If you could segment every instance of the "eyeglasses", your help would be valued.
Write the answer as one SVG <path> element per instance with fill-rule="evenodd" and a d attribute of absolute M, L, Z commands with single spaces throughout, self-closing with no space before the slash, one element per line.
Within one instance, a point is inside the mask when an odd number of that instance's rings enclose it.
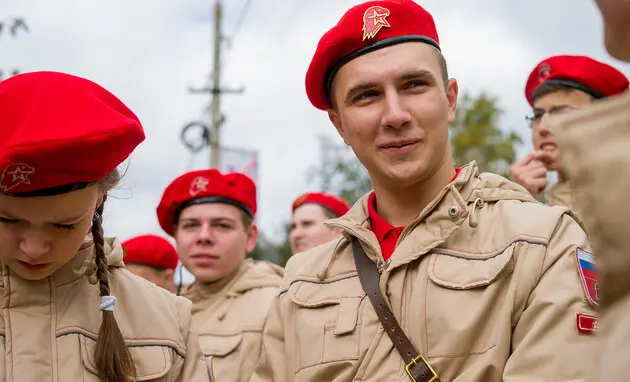
<path fill-rule="evenodd" d="M 561 113 L 565 111 L 571 110 L 575 110 L 575 108 L 567 105 L 562 105 L 558 106 L 552 106 L 549 110 L 541 109 L 534 109 L 531 113 L 526 116 L 526 120 L 530 123 L 530 126 L 536 124 L 540 123 L 545 114 L 553 115 Z"/>

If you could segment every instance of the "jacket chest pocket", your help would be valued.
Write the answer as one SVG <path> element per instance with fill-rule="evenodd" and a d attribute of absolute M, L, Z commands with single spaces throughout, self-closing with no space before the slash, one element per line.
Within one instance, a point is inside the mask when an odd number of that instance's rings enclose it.
<path fill-rule="evenodd" d="M 170 347 L 157 345 L 150 345 L 148 346 L 130 346 L 129 348 L 135 364 L 136 370 L 136 377 L 131 380 L 136 381 L 158 381 L 162 382 L 169 381 L 168 376 L 173 363 L 172 356 L 173 351 Z M 94 353 L 95 341 L 85 336 L 80 336 L 81 356 L 82 362 L 85 369 L 83 380 L 87 382 L 98 382 L 99 379 L 97 375 L 96 364 L 94 357 Z"/>
<path fill-rule="evenodd" d="M 359 344 L 361 320 L 360 313 L 363 308 L 365 295 L 362 291 L 357 276 L 341 280 L 324 284 L 305 282 L 300 282 L 294 290 L 289 291 L 291 300 L 295 306 L 295 344 L 296 352 L 295 356 L 297 372 L 303 369 L 322 364 L 328 364 L 336 362 L 359 360 Z"/>
<path fill-rule="evenodd" d="M 226 380 L 237 380 L 236 376 L 242 372 L 246 365 L 239 365 L 239 349 L 243 340 L 243 335 L 239 333 L 234 335 L 221 335 L 201 334 L 199 338 L 202 351 L 205 357 L 213 380 L 221 381 Z M 257 355 L 260 353 L 250 354 L 254 362 L 257 362 Z"/>
<path fill-rule="evenodd" d="M 512 300 L 509 295 L 513 293 L 510 283 L 513 266 L 513 245 L 501 253 L 492 257 L 469 259 L 440 254 L 431 254 L 428 272 L 429 280 L 426 291 L 425 330 L 428 345 L 427 352 L 429 357 L 459 357 L 485 353 L 496 345 L 498 332 L 502 324 L 503 333 L 511 331 Z"/>

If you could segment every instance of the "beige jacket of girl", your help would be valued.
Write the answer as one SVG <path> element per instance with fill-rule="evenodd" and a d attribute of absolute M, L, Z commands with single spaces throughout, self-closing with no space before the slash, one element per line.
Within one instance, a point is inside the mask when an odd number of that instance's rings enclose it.
<path fill-rule="evenodd" d="M 4 354 L 4 362 L 0 362 L 0 382 L 54 381 L 65 382 L 76 381 L 97 382 L 94 355 L 94 349 L 103 314 L 99 309 L 99 292 L 94 261 L 94 247 L 91 241 L 85 243 L 75 257 L 48 278 L 33 281 L 20 278 L 5 265 L 1 265 L 0 292 L 3 313 L 0 319 L 0 354 Z M 106 239 L 105 252 L 110 272 L 109 281 L 112 295 L 117 297 L 114 315 L 135 362 L 137 381 L 184 382 L 209 381 L 208 369 L 200 350 L 197 335 L 190 331 L 191 305 L 189 301 L 163 290 L 123 269 L 122 248 L 115 239 Z"/>

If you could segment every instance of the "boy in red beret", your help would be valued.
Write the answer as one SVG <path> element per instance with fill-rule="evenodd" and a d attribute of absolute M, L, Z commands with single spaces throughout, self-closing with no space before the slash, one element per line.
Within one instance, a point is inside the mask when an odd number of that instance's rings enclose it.
<path fill-rule="evenodd" d="M 591 374 L 590 382 L 621 381 L 628 380 L 630 345 L 630 239 L 627 222 L 630 211 L 628 200 L 630 193 L 630 152 L 627 147 L 630 140 L 630 91 L 595 103 L 585 108 L 551 118 L 549 122 L 550 131 L 557 137 L 566 176 L 571 183 L 577 211 L 581 218 L 597 251 L 596 263 L 600 281 L 598 290 L 601 297 L 601 319 L 598 335 L 601 345 L 594 357 L 596 362 Z M 606 49 L 616 58 L 630 64 L 630 0 L 596 0 L 603 17 Z"/>
<path fill-rule="evenodd" d="M 146 137 L 138 117 L 113 94 L 96 83 L 80 77 L 58 72 L 32 72 L 15 76 L 0 82 L 0 263 L 2 278 L 0 285 L 0 302 L 2 306 L 0 353 L 6 361 L 0 365 L 0 381 L 105 381 L 128 382 L 149 378 L 153 381 L 208 381 L 209 375 L 195 330 L 191 330 L 191 303 L 124 270 L 123 250 L 119 241 L 105 236 L 103 230 L 103 213 L 108 193 L 121 178 L 117 168 Z"/>
<path fill-rule="evenodd" d="M 292 220 L 291 231 L 289 237 L 290 246 L 293 254 L 307 250 L 340 237 L 341 233 L 339 229 L 334 228 L 330 228 L 324 225 L 325 221 L 343 216 L 351 207 L 343 199 L 331 194 L 320 192 L 312 192 L 300 196 L 292 203 Z"/>
<path fill-rule="evenodd" d="M 256 185 L 248 176 L 238 173 L 223 174 L 214 168 L 189 172 L 177 178 L 168 185 L 157 208 L 158 220 L 164 231 L 175 238 L 178 255 L 183 264 L 195 277 L 194 283 L 183 288 L 181 294 L 193 302 L 193 324 L 200 329 L 200 340 L 203 351 L 207 358 L 214 381 L 245 382 L 249 380 L 261 350 L 261 336 L 269 306 L 279 287 L 283 269 L 269 262 L 246 259 L 247 254 L 254 249 L 258 235 L 258 229 L 254 220 L 257 209 Z"/>
<path fill-rule="evenodd" d="M 283 286 L 271 305 L 264 332 L 262 357 L 250 382 L 453 381 L 480 382 L 525 381 L 582 381 L 591 365 L 587 356 L 596 352 L 594 314 L 597 298 L 588 238 L 568 208 L 544 206 L 518 185 L 494 174 L 480 174 L 474 161 L 457 171 L 453 166 L 448 128 L 455 117 L 458 93 L 457 81 L 449 78 L 432 15 L 412 0 L 367 1 L 348 10 L 336 25 L 322 36 L 306 75 L 306 92 L 312 104 L 323 111 L 368 171 L 374 190 L 363 197 L 343 216 L 326 222 L 327 226 L 340 229 L 343 237 L 294 256 L 286 264 Z"/>
<path fill-rule="evenodd" d="M 169 291 L 175 293 L 174 274 L 178 264 L 179 259 L 176 251 L 172 244 L 165 239 L 159 236 L 150 234 L 134 237 L 122 243 L 124 254 L 123 260 L 125 263 L 125 268 L 131 272 Z"/>
<path fill-rule="evenodd" d="M 566 180 L 566 176 L 555 138 L 548 129 L 548 120 L 551 115 L 581 108 L 589 105 L 594 101 L 620 94 L 628 90 L 629 82 L 625 75 L 615 68 L 586 56 L 561 55 L 548 58 L 538 63 L 529 76 L 525 88 L 525 97 L 533 109 L 528 119 L 531 126 L 534 152 L 527 155 L 513 165 L 510 170 L 510 179 L 524 187 L 536 198 L 547 189 L 547 172 L 556 170 L 559 182 L 545 193 L 546 202 L 550 205 L 557 205 L 575 208 L 572 198 L 570 184 Z"/>

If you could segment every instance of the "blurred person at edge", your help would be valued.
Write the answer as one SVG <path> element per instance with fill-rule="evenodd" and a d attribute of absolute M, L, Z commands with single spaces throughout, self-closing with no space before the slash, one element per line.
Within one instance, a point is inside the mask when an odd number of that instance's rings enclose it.
<path fill-rule="evenodd" d="M 131 272 L 173 293 L 177 292 L 176 291 L 174 280 L 174 273 L 177 267 L 179 258 L 176 250 L 172 244 L 165 239 L 156 235 L 148 234 L 134 237 L 122 243 L 124 253 L 123 260 L 125 264 L 125 268 Z"/>
<path fill-rule="evenodd" d="M 527 155 L 513 165 L 510 170 L 510 179 L 524 187 L 536 198 L 544 192 L 545 202 L 550 205 L 558 205 L 576 209 L 572 199 L 570 182 L 567 181 L 556 140 L 549 130 L 548 122 L 551 115 L 585 107 L 597 100 L 618 95 L 627 90 L 629 83 L 625 75 L 611 66 L 586 56 L 574 55 L 557 55 L 545 59 L 536 65 L 530 74 L 525 86 L 525 96 L 533 110 L 528 118 L 531 127 L 534 152 Z M 557 171 L 558 182 L 547 191 L 547 175 L 548 171 Z"/>
<path fill-rule="evenodd" d="M 118 98 L 92 81 L 60 72 L 33 72 L 15 76 L 0 82 L 0 208 L 0 258 L 2 270 L 0 289 L 2 304 L 0 352 L 6 361 L 0 363 L 0 381 L 107 381 L 128 382 L 140 380 L 185 382 L 209 380 L 208 370 L 195 332 L 191 328 L 191 303 L 136 276 L 124 269 L 122 246 L 117 239 L 105 237 L 103 231 L 103 212 L 108 193 L 117 184 L 120 176 L 117 168 L 145 138 L 140 121 Z"/>
<path fill-rule="evenodd" d="M 306 92 L 313 106 L 326 112 L 337 131 L 366 168 L 374 189 L 363 197 L 343 216 L 324 223 L 342 231 L 342 238 L 290 257 L 280 291 L 273 300 L 264 330 L 262 357 L 250 382 L 284 382 L 417 381 L 480 382 L 533 381 L 575 382 L 585 380 L 595 348 L 593 313 L 598 300 L 592 283 L 581 272 L 593 263 L 588 237 L 570 209 L 540 204 L 521 186 L 495 174 L 480 174 L 474 161 L 459 169 L 453 166 L 448 128 L 455 116 L 459 84 L 449 76 L 432 15 L 412 0 L 367 1 L 348 10 L 334 27 L 322 36 L 306 74 Z"/>
<path fill-rule="evenodd" d="M 201 346 L 210 366 L 213 381 L 247 382 L 259 358 L 262 332 L 269 306 L 280 285 L 283 269 L 270 262 L 245 258 L 255 248 L 259 230 L 254 220 L 257 209 L 256 184 L 246 175 L 238 173 L 223 174 L 214 168 L 187 172 L 173 180 L 165 190 L 157 209 L 158 220 L 163 230 L 175 239 L 178 254 L 183 265 L 196 278 L 192 284 L 183 287 L 180 294 L 192 301 L 193 324 L 198 328 Z"/>
<path fill-rule="evenodd" d="M 292 203 L 292 221 L 289 239 L 292 254 L 305 251 L 314 247 L 342 237 L 340 229 L 328 227 L 323 224 L 325 221 L 343 216 L 350 208 L 347 202 L 340 198 L 331 194 L 320 192 L 312 192 L 300 196 Z"/>
<path fill-rule="evenodd" d="M 549 118 L 549 128 L 557 139 L 567 177 L 571 184 L 577 210 L 588 232 L 593 245 L 597 252 L 595 263 L 600 280 L 599 294 L 601 298 L 601 319 L 598 335 L 600 346 L 594 355 L 596 362 L 589 382 L 607 382 L 628 381 L 630 373 L 630 279 L 630 238 L 627 221 L 630 211 L 628 200 L 630 193 L 630 152 L 627 147 L 630 140 L 630 92 L 626 91 L 620 95 L 595 102 L 588 107 Z M 630 62 L 630 0 L 596 0 L 603 17 L 606 48 L 611 55 L 620 60 Z"/>

